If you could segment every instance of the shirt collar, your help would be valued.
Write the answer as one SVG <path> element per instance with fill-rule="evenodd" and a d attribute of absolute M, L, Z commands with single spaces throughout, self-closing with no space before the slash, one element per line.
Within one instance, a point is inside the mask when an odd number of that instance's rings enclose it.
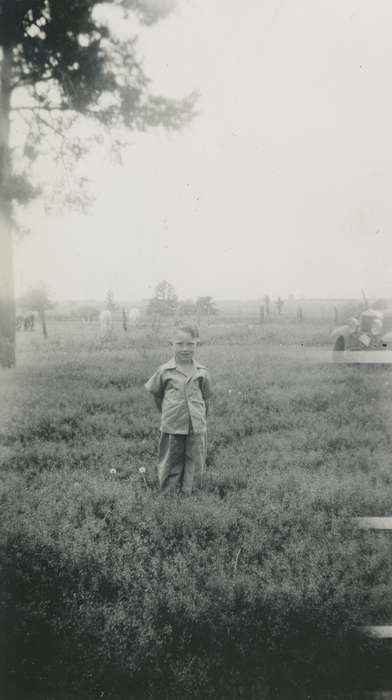
<path fill-rule="evenodd" d="M 174 355 L 171 359 L 162 366 L 163 369 L 176 369 L 177 367 L 175 358 Z M 204 365 L 200 364 L 197 360 L 193 359 L 192 361 L 194 369 L 206 369 Z"/>

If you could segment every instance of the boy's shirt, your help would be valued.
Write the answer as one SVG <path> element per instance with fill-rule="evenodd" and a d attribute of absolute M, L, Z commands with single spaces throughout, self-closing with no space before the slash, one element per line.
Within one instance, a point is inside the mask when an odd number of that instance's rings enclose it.
<path fill-rule="evenodd" d="M 161 365 L 144 386 L 147 390 L 162 400 L 161 424 L 160 428 L 161 432 L 175 434 L 203 433 L 207 431 L 206 412 L 206 402 L 211 394 L 211 383 L 208 369 L 193 359 L 193 373 L 188 377 L 178 368 L 174 357 L 166 363 Z"/>

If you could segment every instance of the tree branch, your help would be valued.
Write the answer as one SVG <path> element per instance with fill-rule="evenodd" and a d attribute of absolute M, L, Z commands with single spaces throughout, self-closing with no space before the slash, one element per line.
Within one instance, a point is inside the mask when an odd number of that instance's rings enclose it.
<path fill-rule="evenodd" d="M 40 77 L 36 82 L 32 76 L 30 79 L 22 80 L 18 80 L 18 82 L 12 83 L 12 89 L 15 89 L 27 87 L 34 87 L 37 83 L 42 83 L 51 81 L 55 81 L 55 78 L 51 75 L 47 77 Z"/>
<path fill-rule="evenodd" d="M 71 107 L 49 106 L 37 106 L 19 105 L 21 106 L 11 108 L 13 112 L 23 111 L 27 111 L 39 113 L 40 111 L 53 112 L 65 112 L 76 111 Z"/>

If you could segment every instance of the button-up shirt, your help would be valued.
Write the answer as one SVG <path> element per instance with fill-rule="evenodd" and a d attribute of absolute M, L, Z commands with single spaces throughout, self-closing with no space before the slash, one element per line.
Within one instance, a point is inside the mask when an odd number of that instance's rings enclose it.
<path fill-rule="evenodd" d="M 161 424 L 160 428 L 162 432 L 176 434 L 202 433 L 206 432 L 206 402 L 211 394 L 211 385 L 209 372 L 207 368 L 194 360 L 191 374 L 187 376 L 176 364 L 175 357 L 158 368 L 158 369 L 145 385 L 146 389 L 162 401 Z"/>

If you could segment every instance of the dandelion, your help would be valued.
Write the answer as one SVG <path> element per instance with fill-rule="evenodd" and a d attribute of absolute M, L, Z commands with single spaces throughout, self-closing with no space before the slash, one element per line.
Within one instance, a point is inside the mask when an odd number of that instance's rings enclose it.
<path fill-rule="evenodd" d="M 117 472 L 118 471 L 114 468 L 112 468 L 108 471 L 110 471 L 110 474 L 115 475 Z"/>
<path fill-rule="evenodd" d="M 238 565 L 239 558 L 242 550 L 242 545 L 241 545 L 238 551 L 235 559 L 234 568 L 234 573 L 236 573 Z"/>
<path fill-rule="evenodd" d="M 146 489 L 149 489 L 149 486 L 147 482 L 145 474 L 146 474 L 146 468 L 142 466 L 143 467 L 139 467 L 139 472 L 141 475 L 143 479 L 144 483 L 146 487 Z"/>

